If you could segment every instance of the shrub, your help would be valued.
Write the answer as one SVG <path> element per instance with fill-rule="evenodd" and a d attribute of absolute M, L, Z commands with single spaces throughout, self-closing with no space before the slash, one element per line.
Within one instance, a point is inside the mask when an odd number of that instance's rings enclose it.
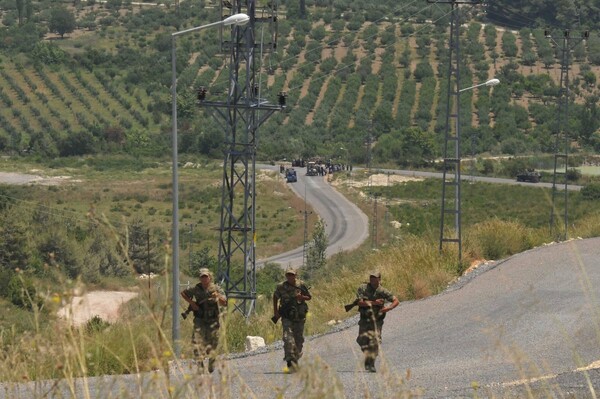
<path fill-rule="evenodd" d="M 532 230 L 517 222 L 493 219 L 491 220 L 477 224 L 471 228 L 465 236 L 465 245 L 472 254 L 474 258 L 495 259 L 501 259 L 533 247 L 537 242 Z"/>
<path fill-rule="evenodd" d="M 600 183 L 590 183 L 582 188 L 580 193 L 585 200 L 596 200 L 600 199 Z"/>
<path fill-rule="evenodd" d="M 581 171 L 575 168 L 568 168 L 566 174 L 566 179 L 571 182 L 575 182 L 579 180 L 582 176 L 582 175 Z"/>
<path fill-rule="evenodd" d="M 210 251 L 209 247 L 205 247 L 198 251 L 193 251 L 188 272 L 189 276 L 198 276 L 199 270 L 202 268 L 207 268 L 213 271 L 217 269 L 217 264 L 218 262 L 215 256 L 210 255 Z"/>
<path fill-rule="evenodd" d="M 7 296 L 12 303 L 17 306 L 25 309 L 32 310 L 35 305 L 38 309 L 43 304 L 43 300 L 38 295 L 32 281 L 21 273 L 14 273 L 8 283 L 7 291 Z"/>
<path fill-rule="evenodd" d="M 103 331 L 104 330 L 110 326 L 109 322 L 103 320 L 100 316 L 96 315 L 86 322 L 85 329 L 88 334 L 90 334 Z"/>
<path fill-rule="evenodd" d="M 537 240 L 533 235 L 533 231 L 518 222 L 504 221 L 498 219 L 495 219 L 474 225 L 465 236 L 465 246 L 475 259 L 479 258 L 490 259 L 501 259 L 511 255 L 533 247 Z"/>

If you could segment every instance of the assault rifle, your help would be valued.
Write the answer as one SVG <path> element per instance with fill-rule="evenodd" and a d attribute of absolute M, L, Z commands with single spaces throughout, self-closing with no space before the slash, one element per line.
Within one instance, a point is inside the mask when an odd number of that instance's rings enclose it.
<path fill-rule="evenodd" d="M 300 287 L 290 284 L 286 282 L 286 283 L 294 288 L 299 290 L 302 294 L 306 296 L 310 296 L 310 295 L 309 291 L 310 287 L 306 287 L 303 285 Z M 272 318 L 271 316 L 271 321 L 275 324 L 276 324 L 281 316 L 278 317 L 274 316 Z M 280 305 L 280 313 L 282 307 Z"/>
<path fill-rule="evenodd" d="M 188 301 L 188 307 L 185 311 L 181 313 L 182 318 L 185 320 L 189 314 L 191 312 L 192 312 L 196 315 L 197 312 L 202 312 L 202 308 L 203 307 L 199 306 L 213 298 L 209 297 L 202 300 L 198 302 L 193 301 L 192 299 L 188 298 L 182 294 L 182 296 L 187 303 Z M 198 309 L 193 309 L 196 308 Z"/>
<path fill-rule="evenodd" d="M 344 308 L 346 312 L 348 312 L 353 308 L 359 304 L 357 303 L 361 301 L 359 300 L 369 300 L 365 297 L 361 298 L 359 298 L 355 299 L 352 303 L 344 305 Z M 376 307 L 379 306 L 383 307 L 382 306 L 384 305 L 372 305 Z"/>
<path fill-rule="evenodd" d="M 357 303 L 361 300 L 358 298 L 352 302 L 352 303 L 344 305 L 344 308 L 346 312 L 348 312 L 356 306 L 359 304 Z"/>

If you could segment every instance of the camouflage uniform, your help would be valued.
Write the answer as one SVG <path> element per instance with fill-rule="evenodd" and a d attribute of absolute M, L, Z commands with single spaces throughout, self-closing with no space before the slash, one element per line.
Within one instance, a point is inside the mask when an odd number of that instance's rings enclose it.
<path fill-rule="evenodd" d="M 211 282 L 206 291 L 200 283 L 195 286 L 182 292 L 199 304 L 200 311 L 194 313 L 194 329 L 192 337 L 192 343 L 194 347 L 194 354 L 197 360 L 203 361 L 207 356 L 209 360 L 209 371 L 212 371 L 215 358 L 215 351 L 212 351 L 217 348 L 219 338 L 218 333 L 220 325 L 219 321 L 220 309 L 217 300 L 214 296 L 215 292 L 222 296 L 226 296 L 221 287 Z"/>
<path fill-rule="evenodd" d="M 282 320 L 285 361 L 296 363 L 302 354 L 304 339 L 303 333 L 308 306 L 305 301 L 297 302 L 296 297 L 300 287 L 304 292 L 306 296 L 308 289 L 302 281 L 297 280 L 295 287 L 286 281 L 277 285 L 274 295 L 280 302 L 279 306 L 279 310 Z"/>
<path fill-rule="evenodd" d="M 366 357 L 365 364 L 373 366 L 378 355 L 381 338 L 381 332 L 385 317 L 385 313 L 380 313 L 382 306 L 375 306 L 366 308 L 360 307 L 359 331 L 356 341 L 360 346 Z M 380 285 L 376 290 L 368 282 L 360 285 L 357 291 L 357 300 L 363 300 L 374 301 L 378 299 L 382 299 L 387 302 L 393 302 L 394 296 L 391 292 Z"/>

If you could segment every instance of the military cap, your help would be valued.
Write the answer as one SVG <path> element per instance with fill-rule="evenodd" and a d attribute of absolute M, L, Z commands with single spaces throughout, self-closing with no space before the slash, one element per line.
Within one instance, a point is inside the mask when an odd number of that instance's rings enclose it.
<path fill-rule="evenodd" d="M 200 277 L 207 276 L 211 277 L 211 273 L 209 269 L 207 268 L 201 268 L 199 271 L 199 275 Z"/>
<path fill-rule="evenodd" d="M 369 273 L 369 277 L 372 277 L 381 278 L 381 274 L 380 271 L 376 270 L 374 270 Z"/>
<path fill-rule="evenodd" d="M 286 275 L 289 274 L 297 275 L 297 273 L 295 269 L 291 268 L 287 268 L 285 272 Z"/>

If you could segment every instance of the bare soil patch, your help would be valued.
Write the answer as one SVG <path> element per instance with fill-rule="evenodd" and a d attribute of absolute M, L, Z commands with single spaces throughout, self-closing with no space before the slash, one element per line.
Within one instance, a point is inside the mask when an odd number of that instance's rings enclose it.
<path fill-rule="evenodd" d="M 81 180 L 74 180 L 69 176 L 51 176 L 53 177 L 46 176 L 46 177 L 35 174 L 28 174 L 9 172 L 0 172 L 0 183 L 4 184 L 19 185 L 35 185 L 33 184 L 42 185 L 58 185 L 62 184 L 66 182 L 81 182 Z"/>
<path fill-rule="evenodd" d="M 376 186 L 389 186 L 389 185 L 405 183 L 411 181 L 421 181 L 424 179 L 420 178 L 407 176 L 387 174 L 380 173 L 372 175 L 366 180 L 352 180 L 346 181 L 334 180 L 333 183 L 334 185 L 345 184 L 353 187 Z"/>
<path fill-rule="evenodd" d="M 116 322 L 119 317 L 119 310 L 121 306 L 138 295 L 138 293 L 126 291 L 93 291 L 81 296 L 73 296 L 70 303 L 61 308 L 58 313 L 59 317 L 76 326 L 81 326 L 94 317 L 97 316 L 103 320 L 112 323 Z"/>

